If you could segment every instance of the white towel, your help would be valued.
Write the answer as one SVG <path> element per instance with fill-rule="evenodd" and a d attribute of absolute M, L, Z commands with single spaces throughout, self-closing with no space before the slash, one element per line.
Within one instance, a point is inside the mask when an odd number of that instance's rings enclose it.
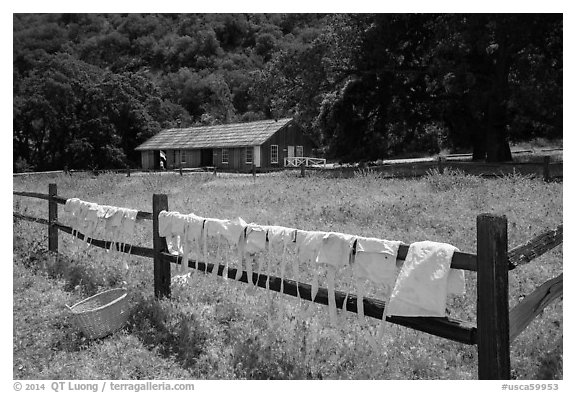
<path fill-rule="evenodd" d="M 436 317 L 444 317 L 448 290 L 448 279 L 451 261 L 453 254 L 458 249 L 448 244 L 425 241 L 411 244 L 404 263 L 397 279 L 388 305 L 386 309 L 386 315 Z"/>

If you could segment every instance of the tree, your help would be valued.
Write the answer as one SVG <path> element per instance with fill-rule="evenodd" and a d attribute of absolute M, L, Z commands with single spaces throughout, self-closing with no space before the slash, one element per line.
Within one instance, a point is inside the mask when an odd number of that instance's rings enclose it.
<path fill-rule="evenodd" d="M 438 100 L 444 100 L 441 106 L 454 139 L 471 139 L 474 146 L 474 158 L 490 161 L 501 161 L 512 160 L 508 142 L 511 135 L 525 138 L 535 134 L 526 128 L 526 122 L 520 123 L 518 115 L 531 117 L 542 127 L 546 123 L 557 130 L 551 134 L 561 134 L 559 120 L 562 112 L 561 91 L 562 60 L 562 19 L 560 15 L 516 14 L 474 14 L 470 15 L 445 15 L 437 16 L 434 23 L 438 44 L 433 50 L 432 54 L 435 61 L 431 66 L 431 70 L 436 79 L 434 94 Z M 454 134 L 463 133 L 469 137 L 465 138 Z M 529 113 L 526 108 L 539 109 Z M 541 102 L 545 96 L 548 103 Z M 548 94 L 537 94 L 540 90 Z M 544 86 L 552 87 L 548 91 Z"/>
<path fill-rule="evenodd" d="M 449 141 L 454 145 L 472 145 L 475 159 L 494 161 L 511 160 L 509 137 L 526 135 L 526 130 L 519 130 L 518 125 L 529 123 L 558 136 L 562 110 L 561 95 L 562 52 L 561 47 L 561 18 L 557 15 L 480 15 L 361 14 L 357 15 L 336 15 L 331 18 L 326 31 L 314 42 L 325 42 L 327 49 L 319 62 L 299 62 L 298 57 L 283 57 L 282 66 L 276 68 L 286 86 L 277 90 L 282 97 L 293 97 L 287 91 L 293 90 L 301 94 L 300 81 L 308 74 L 318 76 L 318 69 L 325 73 L 321 100 L 309 100 L 298 105 L 317 115 L 316 122 L 332 152 L 337 155 L 348 148 L 348 159 L 358 159 L 363 155 L 367 158 L 401 152 L 404 145 L 429 150 L 440 148 L 431 138 L 421 138 L 431 130 L 441 130 L 442 123 L 448 130 Z M 542 95 L 535 94 L 528 99 L 529 105 L 519 100 L 529 92 L 542 92 L 553 104 L 552 111 L 543 104 Z M 374 146 L 384 150 L 375 153 Z M 527 108 L 538 109 L 534 114 Z"/>

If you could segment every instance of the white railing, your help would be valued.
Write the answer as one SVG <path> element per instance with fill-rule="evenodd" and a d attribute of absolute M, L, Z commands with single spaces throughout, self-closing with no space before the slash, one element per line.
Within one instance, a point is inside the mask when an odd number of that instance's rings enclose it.
<path fill-rule="evenodd" d="M 285 167 L 300 167 L 303 163 L 307 167 L 322 165 L 325 167 L 326 163 L 326 159 L 321 158 L 303 157 L 290 157 L 284 159 L 284 163 Z"/>

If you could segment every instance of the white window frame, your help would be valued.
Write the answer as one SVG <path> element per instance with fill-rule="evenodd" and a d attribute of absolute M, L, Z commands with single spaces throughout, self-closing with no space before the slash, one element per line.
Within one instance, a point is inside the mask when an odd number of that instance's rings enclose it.
<path fill-rule="evenodd" d="M 253 164 L 254 160 L 254 151 L 253 147 L 250 146 L 245 148 L 246 150 L 245 158 L 246 156 L 245 163 L 248 164 Z"/>
<path fill-rule="evenodd" d="M 303 157 L 304 155 L 304 150 L 303 146 L 296 146 L 295 149 L 295 156 L 298 157 Z"/>
<path fill-rule="evenodd" d="M 279 162 L 279 146 L 277 145 L 271 145 L 270 148 L 271 148 L 270 153 L 270 160 L 271 164 L 278 164 Z"/>
<path fill-rule="evenodd" d="M 229 164 L 229 152 L 227 148 L 222 148 L 221 153 L 222 154 L 221 159 L 222 164 Z"/>

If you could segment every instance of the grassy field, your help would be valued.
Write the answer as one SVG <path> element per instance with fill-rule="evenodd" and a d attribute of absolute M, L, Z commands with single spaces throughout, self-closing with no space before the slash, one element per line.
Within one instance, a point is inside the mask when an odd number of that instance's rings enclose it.
<path fill-rule="evenodd" d="M 152 260 L 130 256 L 128 272 L 119 261 L 100 250 L 82 248 L 66 234 L 60 234 L 60 256 L 47 253 L 46 226 L 25 222 L 14 222 L 13 295 L 13 379 L 445 379 L 474 379 L 477 375 L 477 349 L 388 323 L 382 340 L 374 347 L 366 337 L 379 327 L 375 319 L 366 326 L 359 323 L 355 314 L 339 314 L 339 326 L 330 326 L 327 307 L 302 304 L 297 299 L 250 288 L 244 284 L 193 274 L 188 286 L 174 286 L 172 300 L 157 301 L 153 297 Z M 455 173 L 433 174 L 419 180 L 383 180 L 369 173 L 346 179 L 326 179 L 314 174 L 302 180 L 295 172 L 261 176 L 214 177 L 206 174 L 129 176 L 106 174 L 95 177 L 86 174 L 14 177 L 13 189 L 47 193 L 48 183 L 57 182 L 60 195 L 151 212 L 152 193 L 168 193 L 170 210 L 218 218 L 240 217 L 251 223 L 282 225 L 307 230 L 334 231 L 411 242 L 425 240 L 448 242 L 464 252 L 476 253 L 476 215 L 487 212 L 507 215 L 509 222 L 509 242 L 512 247 L 563 221 L 562 184 L 517 176 L 498 179 L 484 179 Z M 545 310 L 512 344 L 512 376 L 519 379 L 562 379 L 563 300 L 558 300 Z M 128 284 L 135 310 L 126 328 L 102 340 L 85 340 L 73 325 L 65 306 L 103 289 L 120 286 L 123 280 Z M 562 272 L 562 247 L 510 273 L 510 306 L 544 282 Z M 449 310 L 453 317 L 475 321 L 475 274 L 467 272 L 467 296 L 449 299 Z M 47 202 L 14 196 L 14 210 L 47 218 Z M 151 247 L 151 222 L 140 223 L 133 243 Z M 336 288 L 345 288 L 346 283 L 338 282 Z M 67 220 L 61 209 L 60 220 Z"/>

